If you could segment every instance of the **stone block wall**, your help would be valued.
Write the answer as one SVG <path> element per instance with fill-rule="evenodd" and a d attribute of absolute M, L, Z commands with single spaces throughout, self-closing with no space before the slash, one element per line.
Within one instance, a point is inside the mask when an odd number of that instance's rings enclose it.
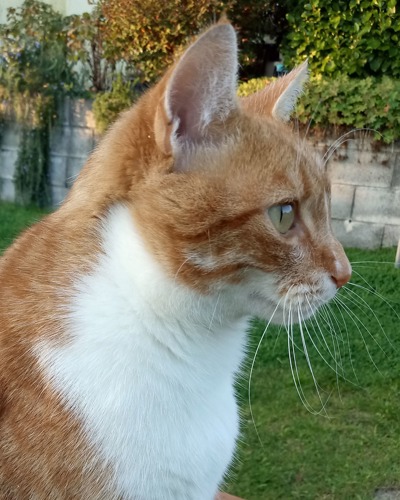
<path fill-rule="evenodd" d="M 89 154 L 93 149 L 98 138 L 95 132 L 95 124 L 91 107 L 91 102 L 82 99 L 76 100 L 66 99 L 59 111 L 59 119 L 56 125 L 51 129 L 50 146 L 50 155 L 49 178 L 51 198 L 54 206 L 61 204 L 74 180 L 79 173 Z M 20 137 L 20 128 L 12 123 L 5 126 L 0 136 L 0 200 L 15 201 L 15 190 L 13 181 Z"/>
<path fill-rule="evenodd" d="M 54 205 L 60 204 L 86 161 L 89 154 L 93 149 L 98 139 L 95 132 L 95 123 L 91 107 L 91 101 L 79 100 L 71 100 L 67 99 L 60 111 L 60 119 L 57 125 L 52 129 L 50 143 L 51 158 L 50 165 L 50 180 L 52 201 Z"/>
<path fill-rule="evenodd" d="M 378 147 L 367 138 L 359 137 L 345 142 L 335 150 L 329 149 L 334 140 L 318 141 L 310 139 L 314 148 L 323 155 L 328 151 L 329 160 L 328 167 L 332 181 L 332 222 L 334 230 L 341 242 L 347 247 L 374 248 L 397 245 L 400 235 L 400 143 L 390 146 Z M 91 103 L 83 100 L 66 100 L 60 112 L 60 118 L 51 133 L 50 167 L 49 178 L 53 203 L 56 206 L 61 203 L 98 139 L 95 132 Z M 0 137 L 0 199 L 15 201 L 15 192 L 13 180 L 20 137 L 18 127 L 14 124 L 9 124 L 3 131 Z"/>
<path fill-rule="evenodd" d="M 345 142 L 333 152 L 328 163 L 328 168 L 332 182 L 332 221 L 334 230 L 340 241 L 346 246 L 352 246 L 360 248 L 377 248 L 397 245 L 400 238 L 400 143 L 387 146 L 378 146 L 365 137 L 358 137 Z M 333 141 L 314 143 L 314 147 L 323 155 L 327 152 Z"/>

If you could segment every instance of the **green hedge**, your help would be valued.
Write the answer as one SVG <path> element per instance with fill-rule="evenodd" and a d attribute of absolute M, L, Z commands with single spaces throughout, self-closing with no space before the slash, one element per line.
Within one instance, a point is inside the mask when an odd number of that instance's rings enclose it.
<path fill-rule="evenodd" d="M 97 132 L 102 133 L 115 121 L 120 113 L 130 107 L 137 98 L 138 97 L 138 93 L 134 91 L 134 84 L 129 82 L 124 82 L 121 75 L 117 75 L 110 91 L 102 92 L 97 93 L 93 103 L 93 110 Z"/>
<path fill-rule="evenodd" d="M 311 120 L 311 127 L 315 129 L 326 129 L 331 127 L 371 129 L 375 131 L 374 138 L 387 144 L 400 139 L 400 80 L 384 77 L 380 79 L 370 77 L 363 79 L 354 79 L 344 75 L 340 75 L 334 79 L 318 76 L 311 79 L 304 93 L 300 99 L 296 111 L 296 117 L 301 124 L 308 124 Z M 272 80 L 264 78 L 262 79 L 254 79 L 240 85 L 238 91 L 239 96 L 248 95 L 262 88 Z"/>
<path fill-rule="evenodd" d="M 400 78 L 400 18 L 399 1 L 393 0 L 289 0 L 290 6 L 287 18 L 288 23 L 287 34 L 281 47 L 286 64 L 290 66 L 298 64 L 308 57 L 312 72 L 333 77 L 343 73 L 355 78 L 391 76 L 389 77 Z"/>

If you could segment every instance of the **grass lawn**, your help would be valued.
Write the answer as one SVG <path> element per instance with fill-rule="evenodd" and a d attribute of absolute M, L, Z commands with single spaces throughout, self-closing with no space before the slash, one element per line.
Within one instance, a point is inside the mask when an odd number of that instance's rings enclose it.
<path fill-rule="evenodd" d="M 340 292 L 341 307 L 332 306 L 302 328 L 313 373 L 312 377 L 305 354 L 299 328 L 293 331 L 295 359 L 292 353 L 291 360 L 300 398 L 293 380 L 289 360 L 287 334 L 283 329 L 269 327 L 260 345 L 254 364 L 251 382 L 251 398 L 252 418 L 249 405 L 248 384 L 250 369 L 258 343 L 265 329 L 265 324 L 255 320 L 251 335 L 250 353 L 244 377 L 238 385 L 243 417 L 243 430 L 238 457 L 229 480 L 228 490 L 249 500 L 304 499 L 372 499 L 376 489 L 400 487 L 400 270 L 394 269 L 395 248 L 378 251 L 347 250 L 354 269 L 352 283 Z M 39 218 L 44 213 L 36 209 L 23 209 L 7 204 L 0 204 L 0 249 L 4 249 L 24 226 Z"/>
<path fill-rule="evenodd" d="M 0 253 L 9 246 L 18 234 L 24 229 L 41 218 L 46 212 L 36 207 L 24 208 L 10 203 L 0 202 Z"/>

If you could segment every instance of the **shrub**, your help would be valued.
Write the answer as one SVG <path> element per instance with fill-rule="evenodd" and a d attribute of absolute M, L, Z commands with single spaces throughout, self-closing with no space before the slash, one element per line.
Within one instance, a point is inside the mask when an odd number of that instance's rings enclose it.
<path fill-rule="evenodd" d="M 130 107 L 138 94 L 134 89 L 134 85 L 130 82 L 124 82 L 121 73 L 114 80 L 111 91 L 107 91 L 102 93 L 97 94 L 93 104 L 93 111 L 96 124 L 96 128 L 99 133 L 104 132 L 110 124 L 114 122 L 120 112 Z"/>
<path fill-rule="evenodd" d="M 237 95 L 240 97 L 245 97 L 263 89 L 263 88 L 274 80 L 274 78 L 256 78 L 243 82 L 241 82 L 237 90 Z"/>
<path fill-rule="evenodd" d="M 338 0 L 334 2 L 330 0 L 303 0 L 299 2 L 292 2 L 292 7 L 287 17 L 289 25 L 288 33 L 282 48 L 287 65 L 291 66 L 309 58 L 311 67 L 314 72 L 332 76 L 342 73 L 359 78 L 385 75 L 400 78 L 400 14 L 397 10 L 396 0 Z"/>
<path fill-rule="evenodd" d="M 213 14 L 221 13 L 223 9 L 221 0 L 190 0 L 183 2 L 179 0 L 173 0 L 163 3 L 162 9 L 158 0 L 99 0 L 99 7 L 106 21 L 103 26 L 105 39 L 107 43 L 106 58 L 117 60 L 122 59 L 129 64 L 133 64 L 141 81 L 146 82 L 153 81 L 173 62 L 177 49 L 186 43 L 188 37 L 192 35 L 212 20 Z"/>
<path fill-rule="evenodd" d="M 90 13 L 85 13 L 71 16 L 67 19 L 68 25 L 67 36 L 68 54 L 69 60 L 73 63 L 82 63 L 77 67 L 77 72 L 80 76 L 82 81 L 82 87 L 87 87 L 93 92 L 109 90 L 115 67 L 115 62 L 106 58 L 107 46 L 107 42 L 104 35 L 105 23 L 105 19 L 98 5 L 95 5 Z"/>
<path fill-rule="evenodd" d="M 379 79 L 371 77 L 363 79 L 356 79 L 340 74 L 336 79 L 317 76 L 312 78 L 300 99 L 296 111 L 296 117 L 300 123 L 305 124 L 311 123 L 311 127 L 315 130 L 334 128 L 366 128 L 375 130 L 375 139 L 388 143 L 400 139 L 400 122 L 398 118 L 400 114 L 400 81 L 386 77 Z M 244 96 L 262 88 L 268 83 L 269 79 L 256 79 L 239 85 L 238 95 Z"/>
<path fill-rule="evenodd" d="M 161 10 L 159 0 L 99 0 L 98 5 L 104 22 L 102 26 L 103 39 L 107 46 L 105 53 L 107 59 L 116 61 L 122 59 L 137 70 L 137 76 L 144 82 L 152 82 L 160 76 L 166 67 L 171 66 L 177 51 L 185 45 L 190 37 L 196 34 L 203 28 L 216 21 L 225 11 L 233 24 L 238 30 L 242 73 L 251 73 L 255 70 L 263 73 L 265 69 L 266 33 L 280 40 L 287 27 L 286 14 L 288 0 L 277 2 L 273 0 L 254 0 L 250 3 L 244 0 L 172 0 L 163 3 Z"/>
<path fill-rule="evenodd" d="M 63 17 L 46 4 L 35 0 L 25 0 L 21 7 L 8 9 L 7 25 L 0 25 L 0 93 L 4 102 L 0 112 L 7 113 L 11 112 L 20 124 L 22 129 L 22 137 L 17 158 L 15 182 L 20 201 L 27 204 L 32 203 L 43 205 L 49 204 L 49 195 L 47 187 L 49 140 L 49 127 L 56 116 L 57 100 L 74 88 L 74 77 L 65 57 L 67 51 Z"/>

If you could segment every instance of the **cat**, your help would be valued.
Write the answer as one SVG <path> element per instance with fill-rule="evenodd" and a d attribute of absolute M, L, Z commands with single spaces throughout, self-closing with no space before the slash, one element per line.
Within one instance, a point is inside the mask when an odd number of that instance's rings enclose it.
<path fill-rule="evenodd" d="M 291 309 L 291 321 L 310 316 L 350 279 L 351 267 L 339 242 L 333 236 L 330 223 L 330 189 L 326 169 L 286 123 L 309 72 L 305 63 L 260 92 L 240 101 L 236 96 L 238 61 L 235 29 L 227 22 L 218 23 L 200 35 L 162 79 L 113 125 L 89 159 L 61 207 L 28 230 L 5 252 L 0 262 L 0 499 L 59 499 L 214 500 L 234 454 L 240 425 L 233 386 L 244 358 L 249 317 L 256 316 L 284 324 Z"/>

